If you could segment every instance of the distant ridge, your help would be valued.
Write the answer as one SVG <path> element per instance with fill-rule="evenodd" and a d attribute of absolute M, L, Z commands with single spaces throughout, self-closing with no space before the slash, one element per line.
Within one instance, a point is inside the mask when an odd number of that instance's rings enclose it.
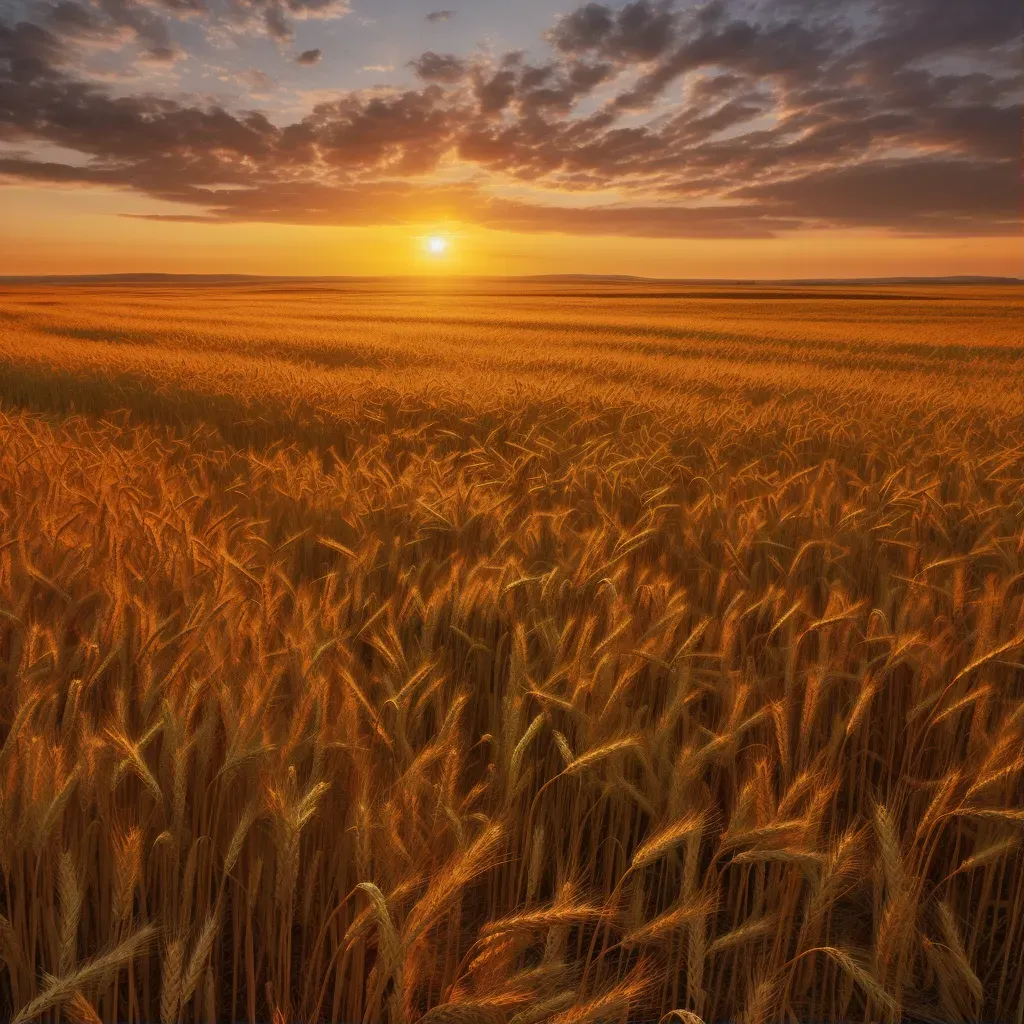
<path fill-rule="evenodd" d="M 988 284 L 1011 285 L 1024 284 L 1024 278 L 999 276 L 965 275 L 926 277 L 798 278 L 674 278 L 589 274 L 501 275 L 365 275 L 309 276 L 283 275 L 134 273 L 81 275 L 0 275 L 0 284 L 86 284 L 91 283 L 160 284 L 305 283 L 360 283 L 392 281 L 439 284 L 450 282 L 597 283 L 721 286 L 899 285 Z"/>

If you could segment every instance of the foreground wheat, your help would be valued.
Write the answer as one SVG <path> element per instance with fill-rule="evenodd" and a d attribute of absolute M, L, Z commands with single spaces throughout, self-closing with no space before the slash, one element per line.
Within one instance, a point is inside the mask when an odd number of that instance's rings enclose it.
<path fill-rule="evenodd" d="M 213 289 L 196 297 L 114 295 L 132 310 L 100 337 L 67 298 L 11 293 L 0 337 L 0 1011 L 6 1019 L 155 1021 L 584 1022 L 683 1020 L 1020 1020 L 1024 1014 L 1024 444 L 1017 351 L 1000 339 L 979 341 L 975 360 L 917 366 L 824 365 L 816 341 L 781 344 L 761 363 L 717 321 L 697 343 L 738 349 L 679 360 L 608 312 L 566 329 L 564 301 L 528 295 L 519 323 L 446 327 L 431 299 L 376 297 L 379 331 L 351 349 L 286 325 L 310 306 L 282 302 L 281 353 L 244 340 L 266 329 L 242 295 Z M 854 315 L 824 298 L 800 321 L 770 323 L 780 339 L 832 317 L 841 336 Z M 382 342 L 388 324 L 418 319 L 419 340 Z M 875 341 L 875 362 L 904 356 L 913 328 L 898 345 Z M 417 378 L 402 361 L 430 358 L 437 370 Z M 193 350 L 203 336 L 224 355 Z"/>

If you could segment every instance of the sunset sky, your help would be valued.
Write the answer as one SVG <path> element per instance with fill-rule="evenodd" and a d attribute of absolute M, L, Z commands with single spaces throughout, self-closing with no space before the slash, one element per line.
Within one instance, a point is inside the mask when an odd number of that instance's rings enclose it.
<path fill-rule="evenodd" d="M 542 0 L 479 0 L 445 9 L 421 0 L 0 0 L 0 274 L 163 272 L 294 274 L 471 274 L 618 273 L 670 277 L 805 277 L 1024 273 L 1021 218 L 1022 7 L 1018 0 L 641 0 L 555 9 Z M 431 251 L 430 238 L 444 238 L 443 251 Z"/>

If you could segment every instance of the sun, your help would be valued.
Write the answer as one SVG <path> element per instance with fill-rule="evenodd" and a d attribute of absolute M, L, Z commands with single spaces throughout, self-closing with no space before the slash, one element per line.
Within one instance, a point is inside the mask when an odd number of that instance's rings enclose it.
<path fill-rule="evenodd" d="M 434 255 L 441 255 L 447 250 L 448 244 L 448 240 L 443 236 L 435 235 L 427 237 L 426 245 L 429 252 Z"/>

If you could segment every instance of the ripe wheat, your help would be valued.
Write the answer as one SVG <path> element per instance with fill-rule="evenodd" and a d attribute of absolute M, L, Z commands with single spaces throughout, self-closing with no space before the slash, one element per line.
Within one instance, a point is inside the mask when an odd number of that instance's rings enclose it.
<path fill-rule="evenodd" d="M 683 289 L 676 286 L 468 285 L 461 289 L 381 283 L 345 286 L 5 287 L 0 305 L 0 1016 L 12 1020 L 453 1022 L 1018 1019 L 1024 1014 L 1024 417 L 1019 289 Z"/>

